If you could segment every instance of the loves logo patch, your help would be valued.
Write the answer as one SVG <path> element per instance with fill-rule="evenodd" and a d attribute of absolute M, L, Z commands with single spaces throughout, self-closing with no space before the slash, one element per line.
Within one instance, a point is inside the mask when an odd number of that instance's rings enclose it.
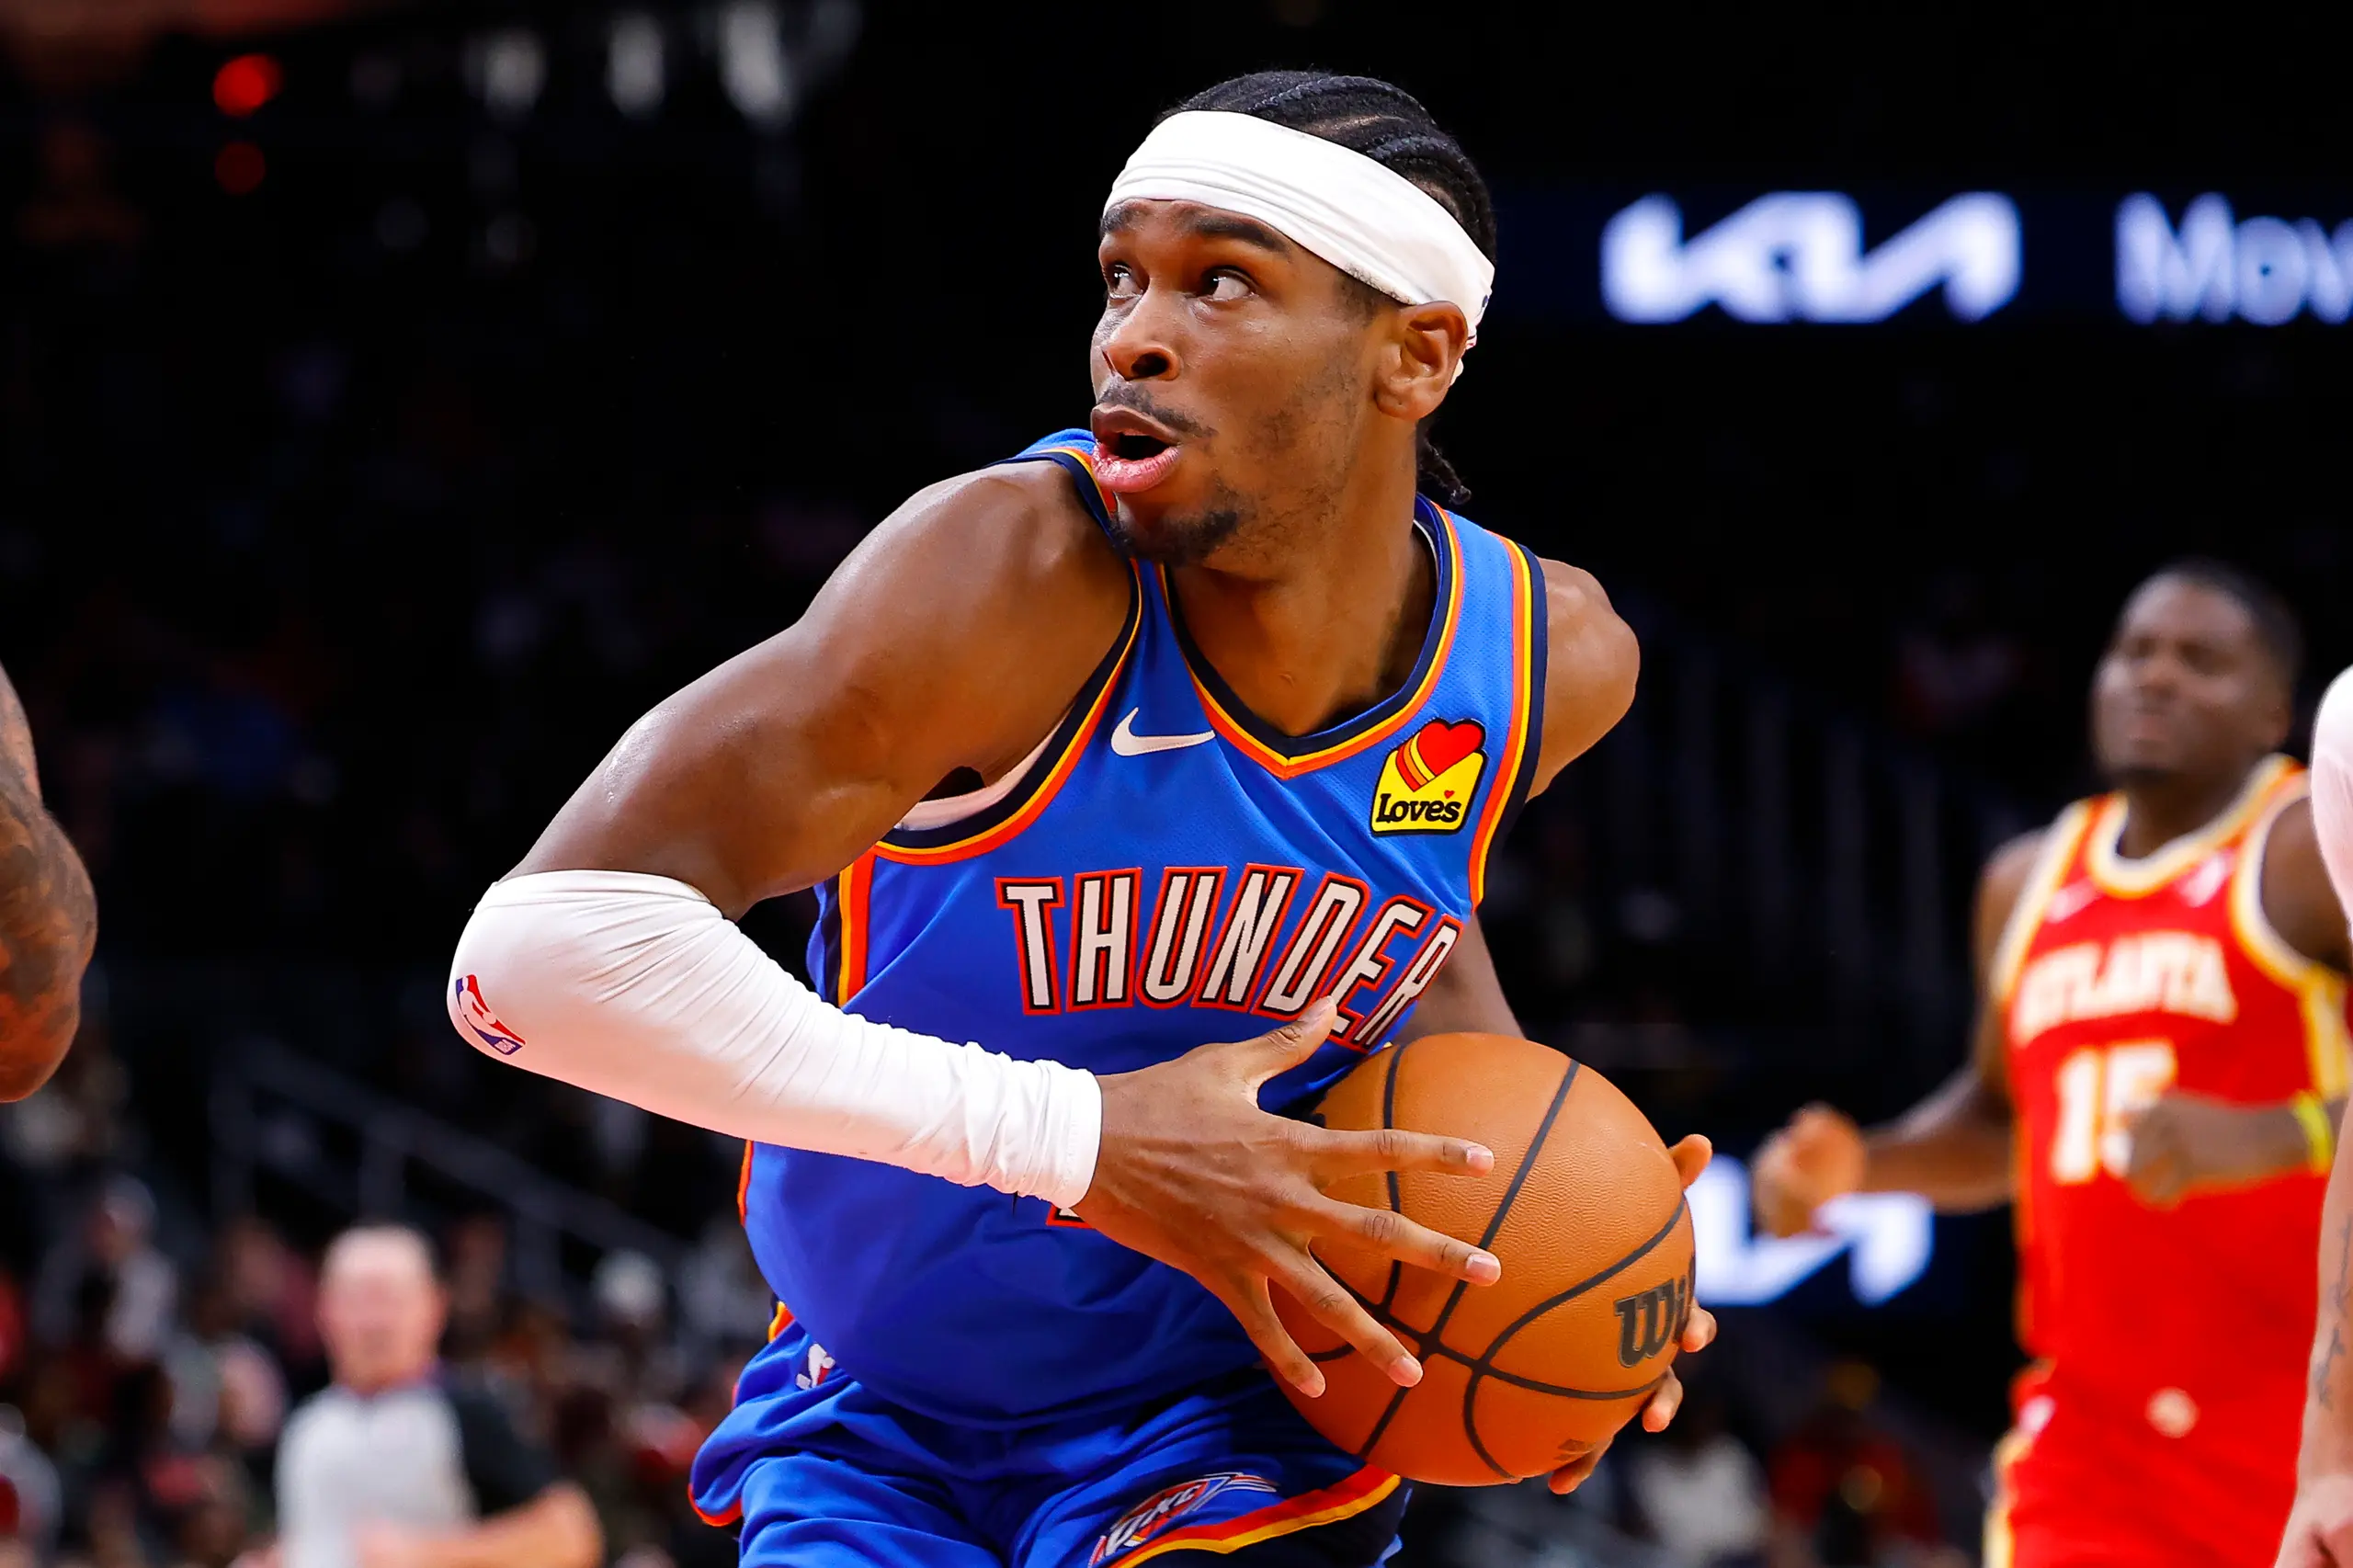
<path fill-rule="evenodd" d="M 1451 723 L 1432 719 L 1390 754 L 1384 761 L 1370 812 L 1370 826 L 1375 834 L 1448 833 L 1458 831 L 1468 818 L 1470 803 L 1486 765 L 1483 726 L 1470 719 Z"/>

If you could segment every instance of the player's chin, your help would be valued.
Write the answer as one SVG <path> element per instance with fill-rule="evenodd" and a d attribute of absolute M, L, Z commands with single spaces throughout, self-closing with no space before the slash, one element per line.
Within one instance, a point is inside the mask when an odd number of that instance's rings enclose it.
<path fill-rule="evenodd" d="M 1125 551 L 1140 559 L 1168 566 L 1190 565 L 1207 559 L 1233 534 L 1241 522 L 1238 511 L 1200 505 L 1157 505 L 1139 499 L 1123 497 L 1113 518 L 1113 529 Z"/>

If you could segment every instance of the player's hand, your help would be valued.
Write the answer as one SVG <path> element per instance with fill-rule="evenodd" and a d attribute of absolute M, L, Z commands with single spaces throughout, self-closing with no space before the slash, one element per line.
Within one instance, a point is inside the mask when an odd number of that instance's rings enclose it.
<path fill-rule="evenodd" d="M 1643 1429 L 1654 1434 L 1665 1430 L 1679 1408 L 1685 1389 L 1671 1366 L 1640 1415 Z M 1669 1152 L 1687 1191 L 1707 1166 L 1712 1155 L 1711 1143 L 1700 1135 L 1684 1137 Z M 1557 1495 L 1573 1492 L 1589 1477 L 1610 1444 L 1607 1438 L 1551 1475 L 1549 1487 Z M 1718 1325 L 1712 1313 L 1694 1302 L 1679 1341 L 1680 1351 L 1688 1355 L 1705 1349 L 1715 1338 Z"/>
<path fill-rule="evenodd" d="M 2300 1484 L 2276 1562 L 2276 1568 L 2353 1568 L 2353 1474 L 2335 1472 L 2305 1477 Z"/>
<path fill-rule="evenodd" d="M 1269 1284 L 1281 1288 L 1404 1387 L 1419 1382 L 1421 1365 L 1309 1252 L 1311 1242 L 1324 1238 L 1474 1284 L 1492 1284 L 1501 1271 L 1494 1256 L 1389 1211 L 1342 1203 L 1324 1196 L 1327 1185 L 1347 1176 L 1390 1171 L 1482 1175 L 1493 1168 L 1493 1153 L 1465 1140 L 1398 1131 L 1332 1131 L 1267 1113 L 1257 1107 L 1259 1086 L 1309 1057 L 1330 1034 L 1337 1008 L 1329 997 L 1314 1004 L 1295 1022 L 1250 1041 L 1202 1046 L 1171 1062 L 1102 1078 L 1103 1128 L 1095 1179 L 1075 1211 L 1098 1232 L 1199 1279 L 1233 1312 L 1276 1374 L 1313 1398 L 1325 1387 L 1323 1373 L 1284 1330 L 1271 1304 Z"/>
<path fill-rule="evenodd" d="M 1813 1104 L 1797 1112 L 1787 1126 L 1762 1143 L 1753 1161 L 1752 1182 L 1757 1221 L 1768 1233 L 1781 1238 L 1798 1234 L 1813 1227 L 1814 1214 L 1823 1204 L 1859 1190 L 1865 1174 L 1867 1153 L 1862 1132 L 1851 1119 L 1826 1105 Z"/>
<path fill-rule="evenodd" d="M 2164 1096 L 2123 1122 L 2131 1150 L 2124 1179 L 2136 1197 L 2154 1207 L 2171 1207 L 2194 1192 L 2248 1187 L 2306 1165 L 2309 1152 L 2301 1123 L 2286 1107 L 2268 1105 L 2242 1105 L 2176 1091 Z"/>

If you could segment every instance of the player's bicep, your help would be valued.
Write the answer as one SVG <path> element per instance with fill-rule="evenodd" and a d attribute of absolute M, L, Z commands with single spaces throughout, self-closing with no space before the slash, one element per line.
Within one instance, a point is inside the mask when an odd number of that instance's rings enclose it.
<path fill-rule="evenodd" d="M 969 767 L 986 775 L 1017 760 L 1050 731 L 1113 638 L 1125 613 L 1124 586 L 1101 540 L 1083 537 L 1029 483 L 971 475 L 917 497 L 857 550 L 797 624 L 688 685 L 635 723 L 561 812 L 518 870 L 622 869 L 672 877 L 697 888 L 727 913 L 824 879 L 863 852 L 952 770 Z"/>
<path fill-rule="evenodd" d="M 1623 718 L 1633 699 L 1640 668 L 1640 649 L 1631 629 L 1616 612 L 1596 577 L 1580 569 L 1546 559 L 1543 562 L 1547 656 L 1542 742 L 1531 793 L 1540 792 L 1563 768 L 1595 744 Z"/>

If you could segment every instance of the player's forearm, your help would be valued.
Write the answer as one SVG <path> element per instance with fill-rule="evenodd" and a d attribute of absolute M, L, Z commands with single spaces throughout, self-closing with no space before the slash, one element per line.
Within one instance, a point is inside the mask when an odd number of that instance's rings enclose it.
<path fill-rule="evenodd" d="M 565 1483 L 550 1489 L 533 1501 L 461 1530 L 429 1540 L 425 1552 L 436 1568 L 593 1568 L 602 1554 L 602 1532 L 589 1502 L 577 1487 Z"/>
<path fill-rule="evenodd" d="M 1093 1075 L 1047 1062 L 1023 1062 L 854 1017 L 822 1002 L 764 954 L 696 890 L 671 880 L 631 873 L 562 871 L 516 877 L 486 893 L 457 946 L 448 998 L 452 1022 L 471 1045 L 527 1069 L 734 1137 L 888 1163 L 955 1181 L 1075 1204 L 1092 1181 L 1101 1131 L 1101 1096 Z"/>
<path fill-rule="evenodd" d="M 96 909 L 92 888 L 80 858 L 26 778 L 0 762 L 0 1101 L 20 1099 L 41 1086 L 63 1057 L 78 1026 L 80 986 L 96 938 Z"/>
<path fill-rule="evenodd" d="M 2319 1255 L 2319 1303 L 2303 1427 L 2299 1473 L 2306 1477 L 2353 1471 L 2353 1159 L 2339 1157 L 2334 1162 L 2324 1202 Z M 2340 1122 L 2339 1139 L 2353 1130 Z"/>
<path fill-rule="evenodd" d="M 2013 1118 L 2007 1099 L 1985 1085 L 1973 1067 L 1965 1067 L 1955 1078 L 1897 1121 L 1868 1131 L 1861 1191 L 1907 1191 L 1926 1197 L 1940 1210 L 1960 1211 L 1995 1207 L 2010 1199 L 2013 1184 Z"/>

